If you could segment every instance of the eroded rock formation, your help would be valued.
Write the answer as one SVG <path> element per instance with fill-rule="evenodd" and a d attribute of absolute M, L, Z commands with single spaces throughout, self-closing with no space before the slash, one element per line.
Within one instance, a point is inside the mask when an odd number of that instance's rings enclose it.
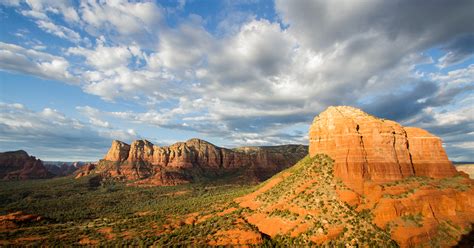
<path fill-rule="evenodd" d="M 456 174 L 456 170 L 448 159 L 440 139 L 424 130 L 419 128 L 404 127 L 393 121 L 377 118 L 355 108 L 346 106 L 329 107 L 329 108 L 314 119 L 309 132 L 310 143 L 309 150 L 310 156 L 322 153 L 327 154 L 335 160 L 335 175 L 343 179 L 347 184 L 360 192 L 363 188 L 363 183 L 369 181 L 379 183 L 397 180 L 411 176 L 425 176 L 437 178 L 452 176 Z"/>
<path fill-rule="evenodd" d="M 242 147 L 234 149 L 222 148 L 200 139 L 191 139 L 185 142 L 179 142 L 169 146 L 157 146 L 146 140 L 136 140 L 130 145 L 115 140 L 104 159 L 99 162 L 95 171 L 108 177 L 119 178 L 130 180 L 142 180 L 136 184 L 174 185 L 195 180 L 198 177 L 216 176 L 228 173 L 241 174 L 242 178 L 258 181 L 263 180 L 295 163 L 307 154 L 307 146 L 299 145 L 291 145 L 260 147 Z M 90 173 L 82 173 L 77 176 L 85 175 Z"/>
<path fill-rule="evenodd" d="M 474 222 L 474 180 L 460 175 L 445 178 L 409 177 L 388 183 L 366 183 L 364 193 L 360 194 L 349 188 L 338 178 L 334 176 L 334 161 L 323 153 L 302 160 L 294 166 L 274 176 L 253 192 L 235 200 L 243 210 L 245 220 L 255 226 L 259 232 L 274 238 L 287 239 L 291 237 L 296 239 L 301 247 L 312 247 L 318 245 L 325 247 L 343 247 L 349 244 L 354 247 L 451 247 L 459 243 L 463 235 L 468 235 Z"/>
<path fill-rule="evenodd" d="M 44 166 L 41 160 L 37 159 L 33 156 L 29 156 L 24 150 L 20 150 L 18 151 L 12 151 L 0 153 L 0 178 L 7 180 L 16 180 L 37 179 L 50 178 L 54 175 L 48 171 Z"/>

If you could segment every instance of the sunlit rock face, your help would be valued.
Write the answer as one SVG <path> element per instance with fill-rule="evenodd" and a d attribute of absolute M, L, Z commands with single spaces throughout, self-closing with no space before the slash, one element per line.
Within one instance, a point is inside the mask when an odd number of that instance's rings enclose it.
<path fill-rule="evenodd" d="M 356 108 L 345 106 L 330 107 L 315 118 L 310 128 L 309 135 L 310 142 L 309 147 L 310 156 L 322 153 L 327 154 L 335 160 L 334 171 L 336 176 L 341 178 L 350 186 L 359 191 L 363 191 L 363 182 L 369 181 L 378 183 L 397 180 L 411 176 L 425 176 L 437 178 L 454 176 L 457 172 L 448 158 L 439 138 L 420 128 L 404 127 L 394 121 L 382 119 L 372 116 Z"/>
<path fill-rule="evenodd" d="M 105 176 L 130 180 L 143 180 L 143 183 L 157 185 L 174 185 L 193 181 L 193 174 L 207 174 L 216 175 L 241 171 L 245 180 L 261 181 L 292 165 L 309 153 L 306 145 L 289 145 L 262 147 L 243 147 L 232 149 L 221 148 L 201 139 L 191 139 L 185 142 L 179 142 L 169 146 L 157 146 L 146 140 L 136 140 L 129 145 L 120 141 L 114 140 L 106 156 L 99 163 L 95 171 Z"/>

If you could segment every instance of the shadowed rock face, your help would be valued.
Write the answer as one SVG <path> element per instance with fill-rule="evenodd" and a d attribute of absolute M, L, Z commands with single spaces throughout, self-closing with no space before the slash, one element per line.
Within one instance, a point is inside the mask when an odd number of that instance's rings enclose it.
<path fill-rule="evenodd" d="M 140 183 L 160 185 L 173 185 L 191 181 L 196 173 L 202 175 L 220 175 L 224 173 L 243 172 L 244 176 L 256 181 L 263 180 L 292 165 L 302 158 L 307 154 L 307 146 L 299 145 L 291 145 L 260 147 L 244 147 L 233 149 L 222 148 L 200 139 L 191 139 L 185 142 L 179 142 L 169 146 L 157 146 L 146 140 L 136 140 L 129 145 L 119 141 L 113 141 L 110 149 L 104 159 L 99 162 L 96 171 L 108 177 L 121 178 L 128 180 L 144 180 Z"/>
<path fill-rule="evenodd" d="M 20 150 L 18 151 L 13 151 L 0 153 L 0 178 L 7 180 L 16 180 L 37 179 L 50 178 L 54 176 L 43 166 L 42 160 L 37 159 L 33 156 L 29 156 L 24 150 Z"/>
<path fill-rule="evenodd" d="M 330 107 L 315 118 L 309 132 L 310 144 L 309 149 L 310 157 L 323 152 L 335 160 L 335 175 L 343 179 L 347 184 L 360 192 L 363 188 L 363 181 L 370 181 L 379 183 L 397 180 L 411 176 L 426 176 L 436 178 L 448 177 L 456 174 L 456 170 L 449 160 L 442 146 L 442 142 L 439 138 L 420 128 L 404 127 L 393 121 L 376 118 L 356 108 L 344 106 Z"/>

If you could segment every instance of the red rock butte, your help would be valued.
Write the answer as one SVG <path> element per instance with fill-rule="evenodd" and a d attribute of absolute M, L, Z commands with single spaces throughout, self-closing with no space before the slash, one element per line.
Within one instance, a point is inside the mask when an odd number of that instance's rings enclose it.
<path fill-rule="evenodd" d="M 253 147 L 242 147 L 229 149 L 216 146 L 206 141 L 194 138 L 184 142 L 180 142 L 167 146 L 157 146 L 146 140 L 136 140 L 129 145 L 118 140 L 114 140 L 107 154 L 96 166 L 85 167 L 76 177 L 81 177 L 96 172 L 107 177 L 121 178 L 128 180 L 144 180 L 139 183 L 154 185 L 174 185 L 192 181 L 192 174 L 205 174 L 220 175 L 224 173 L 233 173 L 239 177 L 239 171 L 245 174 L 246 179 L 252 178 L 256 181 L 265 180 L 278 172 L 291 166 L 309 153 L 305 145 L 288 145 Z"/>
<path fill-rule="evenodd" d="M 457 173 L 455 168 L 449 160 L 443 147 L 441 139 L 420 128 L 404 127 L 397 122 L 378 118 L 368 114 L 357 108 L 346 106 L 330 107 L 315 118 L 310 128 L 309 135 L 310 142 L 309 147 L 310 157 L 323 153 L 335 159 L 334 170 L 335 175 L 340 178 L 349 186 L 360 193 L 364 192 L 364 183 L 368 182 L 381 183 L 398 180 L 412 176 L 425 176 L 434 178 L 451 177 Z"/>

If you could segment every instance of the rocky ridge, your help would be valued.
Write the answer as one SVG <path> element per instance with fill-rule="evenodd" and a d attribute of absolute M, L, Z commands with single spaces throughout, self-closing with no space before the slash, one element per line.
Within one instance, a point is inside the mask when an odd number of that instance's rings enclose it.
<path fill-rule="evenodd" d="M 52 178 L 54 175 L 47 170 L 43 164 L 41 160 L 37 159 L 33 156 L 29 156 L 28 153 L 22 150 L 14 151 L 4 152 L 0 153 L 0 178 L 6 180 L 17 180 L 36 179 Z"/>
<path fill-rule="evenodd" d="M 170 185 L 174 185 L 194 181 L 201 177 L 217 176 L 225 174 L 232 174 L 239 175 L 244 179 L 251 179 L 255 181 L 261 181 L 292 165 L 307 154 L 307 146 L 299 145 L 291 145 L 260 147 L 244 147 L 233 149 L 229 149 L 218 147 L 206 141 L 198 139 L 191 139 L 185 142 L 179 142 L 169 146 L 157 146 L 146 140 L 136 140 L 130 145 L 120 141 L 114 140 L 108 152 L 92 171 L 107 177 L 128 180 L 138 180 L 135 184 Z M 91 173 L 81 173 L 77 176 L 83 176 Z"/>

